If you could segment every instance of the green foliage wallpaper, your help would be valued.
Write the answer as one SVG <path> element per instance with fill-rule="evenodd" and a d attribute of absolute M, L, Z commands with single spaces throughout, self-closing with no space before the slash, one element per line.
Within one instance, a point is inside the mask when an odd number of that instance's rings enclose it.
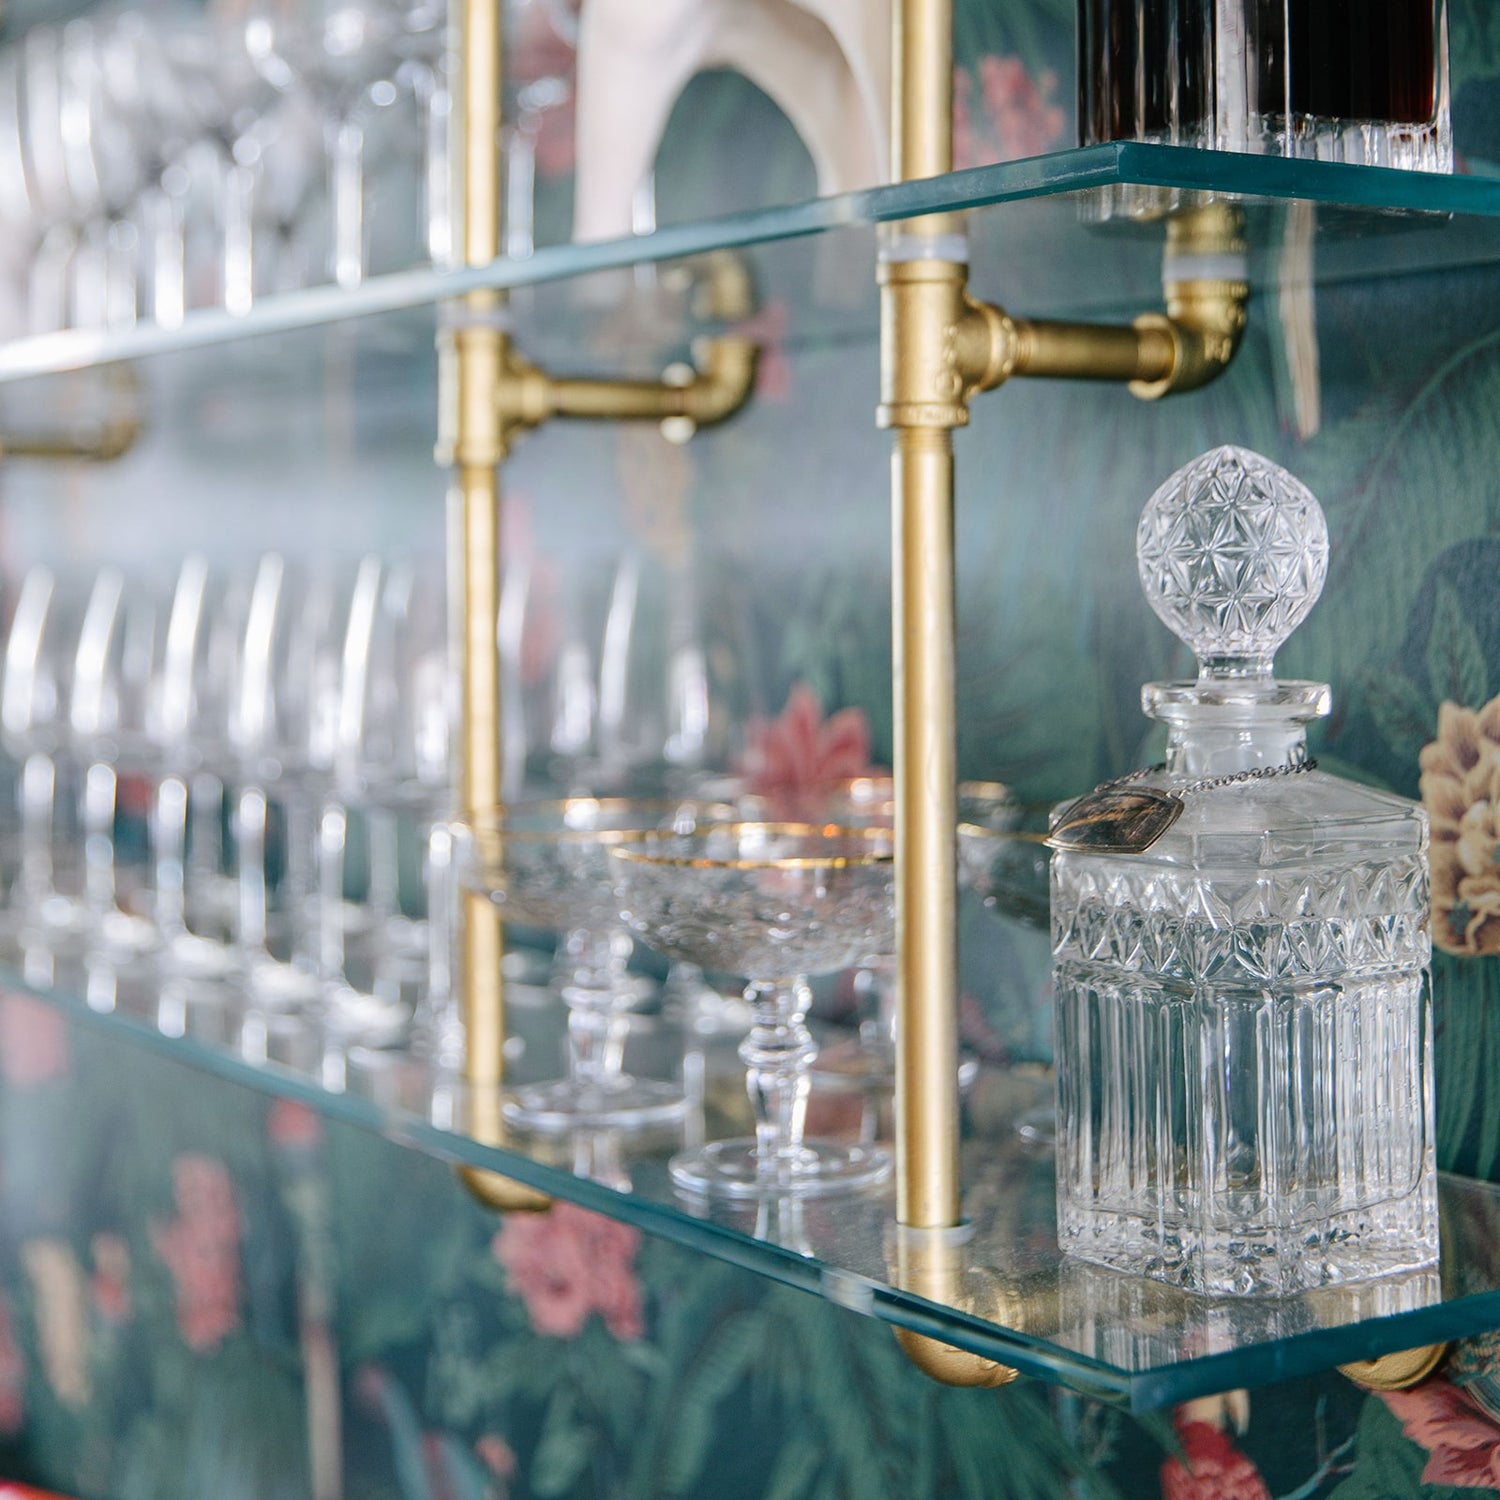
<path fill-rule="evenodd" d="M 1027 1382 L 993 1394 L 941 1389 L 912 1372 L 881 1325 L 559 1204 L 546 1218 L 499 1220 L 473 1206 L 443 1166 L 371 1136 L 104 1042 L 21 995 L 0 995 L 0 1473 L 88 1500 L 920 1500 L 1272 1500 L 1432 1500 L 1500 1488 L 1500 1339 L 1470 1341 L 1443 1374 L 1404 1394 L 1366 1395 L 1337 1375 L 1212 1397 L 1145 1420 Z M 1247 343 L 1225 380 L 1199 395 L 1148 409 L 1115 390 L 1020 385 L 987 398 L 958 442 L 961 774 L 1009 781 L 1030 801 L 1063 797 L 1156 757 L 1138 687 L 1186 665 L 1137 588 L 1132 545 L 1140 504 L 1171 470 L 1219 441 L 1256 447 L 1303 476 L 1325 506 L 1334 550 L 1326 594 L 1278 668 L 1332 683 L 1335 707 L 1313 744 L 1324 766 L 1425 800 L 1433 819 L 1439 1139 L 1442 1166 L 1500 1181 L 1500 269 L 1481 266 L 1256 294 Z M 508 472 L 507 536 L 565 589 L 622 546 L 645 559 L 650 586 L 690 598 L 741 713 L 777 711 L 797 684 L 867 719 L 876 760 L 890 757 L 887 445 L 875 428 L 876 356 L 871 246 L 849 235 L 766 254 L 768 296 L 750 326 L 765 348 L 756 402 L 740 419 L 678 451 L 609 431 L 545 432 L 524 444 Z M 957 136 L 961 165 L 1038 153 L 1072 141 L 1071 0 L 958 0 Z M 719 75 L 685 93 L 657 164 L 662 221 L 811 192 L 810 164 L 762 95 Z M 1000 1060 L 1046 1057 L 1045 983 L 982 923 L 965 922 L 966 1035 Z M 1500 174 L 1500 10 L 1489 0 L 1452 7 L 1456 137 L 1465 170 Z M 40 550 L 107 550 L 120 493 L 7 489 L 6 570 Z M 358 534 L 432 546 L 442 505 L 429 443 L 396 422 Z M 974 284 L 1022 311 L 1056 247 L 1014 217 L 974 224 Z M 292 419 L 284 450 L 241 455 L 252 482 L 291 498 L 292 526 L 343 534 L 348 519 L 301 489 Z M 538 230 L 566 234 L 571 145 L 565 126 L 545 152 Z M 229 549 L 269 543 L 270 510 L 235 514 L 224 493 L 193 515 Z M 123 470 L 129 503 L 172 504 L 158 472 Z M 1128 244 L 1104 311 L 1140 311 Z M 200 464 L 219 429 L 178 412 Z"/>

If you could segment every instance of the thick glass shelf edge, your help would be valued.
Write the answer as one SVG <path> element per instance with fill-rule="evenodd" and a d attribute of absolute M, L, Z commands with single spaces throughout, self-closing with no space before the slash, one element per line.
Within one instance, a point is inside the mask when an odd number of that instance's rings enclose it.
<path fill-rule="evenodd" d="M 607 1179 L 628 1176 L 627 1186 L 581 1174 L 576 1142 L 553 1145 L 533 1136 L 490 1145 L 464 1129 L 462 1096 L 449 1098 L 456 1119 L 432 1108 L 432 1078 L 419 1063 L 397 1054 L 330 1052 L 308 1027 L 303 1051 L 253 1060 L 217 1034 L 223 1018 L 194 1023 L 141 986 L 29 982 L 4 961 L 0 988 L 40 997 L 74 1021 L 217 1078 L 301 1103 L 436 1159 L 499 1173 L 682 1246 L 872 1317 L 951 1343 L 1095 1398 L 1145 1411 L 1229 1388 L 1267 1384 L 1396 1350 L 1500 1328 L 1500 1186 L 1446 1177 L 1442 1183 L 1444 1235 L 1443 1301 L 1401 1307 L 1405 1286 L 1314 1294 L 1301 1299 L 1207 1302 L 1139 1278 L 1115 1275 L 1064 1261 L 1050 1244 L 1051 1159 L 1017 1149 L 1009 1122 L 998 1123 L 995 1099 L 1016 1087 L 1010 1074 L 984 1073 L 970 1102 L 990 1122 L 968 1141 L 965 1171 L 973 1235 L 962 1249 L 962 1308 L 896 1286 L 897 1236 L 888 1196 L 809 1202 L 756 1225 L 743 1209 L 691 1209 L 675 1199 L 664 1164 L 675 1142 L 637 1138 L 594 1172 Z M 514 1013 L 516 1036 L 530 1031 L 532 1063 L 556 1044 L 556 1010 L 533 997 Z M 1437 1296 L 1435 1276 L 1420 1295 Z"/>
<path fill-rule="evenodd" d="M 420 268 L 371 278 L 356 287 L 318 286 L 267 297 L 242 314 L 213 308 L 189 311 L 177 326 L 138 325 L 113 329 L 75 329 L 22 337 L 0 345 L 0 383 L 198 348 L 454 301 L 472 291 L 511 290 L 728 250 L 740 250 L 855 227 L 1127 187 L 1207 194 L 1271 205 L 1322 204 L 1381 215 L 1500 218 L 1500 179 L 1426 173 L 1132 143 L 1113 143 L 958 171 L 944 176 L 671 226 L 637 237 L 543 247 L 525 259 L 500 259 L 478 268 Z M 1410 269 L 1423 269 L 1420 252 Z"/>

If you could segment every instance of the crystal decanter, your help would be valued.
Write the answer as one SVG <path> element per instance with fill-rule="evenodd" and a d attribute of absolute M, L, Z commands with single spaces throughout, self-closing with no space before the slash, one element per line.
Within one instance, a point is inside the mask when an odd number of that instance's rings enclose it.
<path fill-rule="evenodd" d="M 1306 759 L 1305 724 L 1329 711 L 1327 685 L 1273 678 L 1272 656 L 1317 600 L 1326 573 L 1328 542 L 1321 507 L 1296 478 L 1252 452 L 1225 446 L 1175 473 L 1147 502 L 1136 541 L 1141 582 L 1152 608 L 1198 655 L 1197 681 L 1147 684 L 1143 708 L 1170 729 L 1165 766 L 1111 783 L 1053 814 L 1051 888 L 1057 1028 L 1059 1238 L 1069 1254 L 1211 1294 L 1288 1293 L 1431 1265 L 1437 1257 L 1429 965 L 1427 817 L 1415 803 L 1320 772 Z"/>

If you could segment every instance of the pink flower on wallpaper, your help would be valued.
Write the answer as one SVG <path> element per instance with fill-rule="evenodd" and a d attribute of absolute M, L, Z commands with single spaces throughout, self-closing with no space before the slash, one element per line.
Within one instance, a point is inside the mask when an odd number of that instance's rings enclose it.
<path fill-rule="evenodd" d="M 1179 1418 L 1176 1427 L 1183 1455 L 1170 1457 L 1162 1466 L 1160 1473 L 1162 1500 L 1270 1500 L 1269 1490 L 1254 1463 L 1234 1446 L 1226 1432 L 1212 1422 L 1193 1420 L 1184 1421 Z"/>
<path fill-rule="evenodd" d="M 66 1075 L 69 1065 L 69 1047 L 66 1023 L 57 1011 L 31 996 L 7 993 L 0 996 L 0 1071 L 6 1082 L 19 1088 L 35 1087 Z"/>
<path fill-rule="evenodd" d="M 308 1106 L 296 1100 L 280 1098 L 273 1103 L 268 1112 L 266 1124 L 267 1134 L 273 1145 L 284 1150 L 302 1150 L 311 1149 L 321 1143 L 323 1136 L 322 1124 L 316 1113 Z"/>
<path fill-rule="evenodd" d="M 94 1268 L 90 1286 L 90 1296 L 96 1312 L 107 1322 L 118 1325 L 128 1321 L 131 1312 L 130 1291 L 130 1260 L 128 1243 L 121 1234 L 99 1233 L 92 1238 L 91 1247 Z"/>
<path fill-rule="evenodd" d="M 1034 80 L 1019 57 L 988 55 L 979 58 L 976 70 L 979 92 L 977 118 L 974 95 L 975 78 L 962 68 L 955 70 L 954 109 L 954 162 L 960 168 L 1042 154 L 1058 144 L 1066 125 L 1066 112 L 1053 98 L 1058 86 L 1057 75 L 1047 68 Z"/>
<path fill-rule="evenodd" d="M 26 1373 L 24 1359 L 15 1337 L 9 1301 L 0 1294 L 0 1433 L 13 1434 L 19 1431 L 24 1422 Z"/>
<path fill-rule="evenodd" d="M 510 1290 L 521 1298 L 535 1332 L 562 1339 L 579 1335 L 591 1314 L 597 1312 L 616 1339 L 640 1339 L 644 1331 L 641 1289 L 634 1268 L 640 1240 L 639 1231 L 566 1202 L 558 1202 L 544 1214 L 509 1216 L 491 1243 L 496 1261 L 505 1269 Z"/>
<path fill-rule="evenodd" d="M 789 309 L 784 299 L 771 299 L 752 317 L 734 326 L 732 333 L 752 340 L 758 345 L 755 390 L 759 397 L 774 402 L 786 402 L 791 392 L 791 366 L 782 348 L 790 322 Z"/>
<path fill-rule="evenodd" d="M 490 1433 L 480 1437 L 474 1445 L 476 1455 L 490 1472 L 500 1479 L 508 1479 L 514 1476 L 517 1466 L 517 1456 L 507 1441 L 501 1435 Z"/>
<path fill-rule="evenodd" d="M 750 792 L 767 800 L 775 817 L 819 817 L 819 804 L 851 779 L 883 773 L 870 765 L 870 734 L 867 714 L 860 708 L 844 708 L 825 718 L 816 693 L 800 682 L 791 692 L 780 716 L 773 720 L 755 719 L 747 725 L 747 748 L 741 762 Z"/>
<path fill-rule="evenodd" d="M 1463 1391 L 1447 1380 L 1437 1376 L 1405 1391 L 1379 1393 L 1401 1423 L 1406 1436 L 1428 1450 L 1429 1457 L 1421 1476 L 1422 1483 L 1495 1490 L 1500 1489 L 1500 1426 Z"/>
<path fill-rule="evenodd" d="M 240 1327 L 241 1270 L 240 1247 L 241 1221 L 235 1188 L 223 1163 L 206 1156 L 188 1153 L 175 1158 L 172 1169 L 177 1217 L 168 1224 L 152 1223 L 151 1232 L 153 1246 L 171 1273 L 175 1284 L 178 1324 L 184 1341 L 195 1351 L 210 1352 Z"/>

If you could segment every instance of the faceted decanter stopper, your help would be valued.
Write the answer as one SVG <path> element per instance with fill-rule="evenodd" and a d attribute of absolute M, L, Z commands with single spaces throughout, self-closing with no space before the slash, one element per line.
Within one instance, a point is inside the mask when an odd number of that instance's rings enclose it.
<path fill-rule="evenodd" d="M 1291 473 L 1248 449 L 1225 445 L 1204 454 L 1173 474 L 1148 500 L 1138 527 L 1137 550 L 1140 583 L 1153 610 L 1197 655 L 1202 679 L 1269 677 L 1274 653 L 1306 616 L 1321 592 L 1327 570 L 1328 536 L 1323 513 L 1314 495 Z"/>

